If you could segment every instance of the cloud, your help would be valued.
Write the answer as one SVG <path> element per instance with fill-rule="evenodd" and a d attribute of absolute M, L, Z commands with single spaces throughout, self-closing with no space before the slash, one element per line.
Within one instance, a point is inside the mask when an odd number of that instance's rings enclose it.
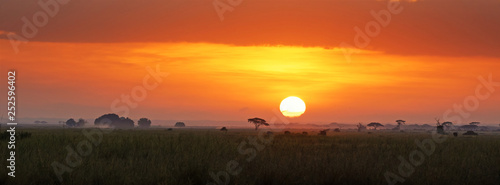
<path fill-rule="evenodd" d="M 350 1 L 340 0 L 325 1 L 321 0 L 302 1 L 296 0 L 246 1 L 230 12 L 226 12 L 224 22 L 220 21 L 211 1 L 199 0 L 188 1 L 180 0 L 163 1 L 155 0 L 146 2 L 135 0 L 124 0 L 119 2 L 115 0 L 97 1 L 72 0 L 66 5 L 61 6 L 58 14 L 49 20 L 47 26 L 40 28 L 37 36 L 29 40 L 51 42 L 207 42 L 244 46 L 253 45 L 279 45 L 337 47 L 342 41 L 352 45 L 356 34 L 354 27 L 365 29 L 366 24 L 376 19 L 370 14 L 372 10 L 376 12 L 387 9 L 387 1 L 369 0 Z M 458 1 L 443 0 L 426 1 L 400 1 L 404 10 L 400 14 L 392 15 L 390 24 L 382 29 L 379 35 L 371 39 L 370 43 L 365 49 L 400 55 L 480 56 L 489 56 L 500 57 L 500 25 L 498 21 L 500 17 L 500 2 L 492 0 Z M 31 18 L 34 13 L 41 10 L 36 1 L 7 1 L 0 9 L 0 29 L 22 35 L 21 29 L 23 25 L 21 17 Z"/>

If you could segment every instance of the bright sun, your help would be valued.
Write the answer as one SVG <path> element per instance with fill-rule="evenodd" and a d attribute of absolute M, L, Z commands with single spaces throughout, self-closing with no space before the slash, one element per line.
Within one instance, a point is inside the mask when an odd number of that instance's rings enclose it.
<path fill-rule="evenodd" d="M 280 110 L 284 116 L 289 117 L 296 117 L 300 116 L 305 112 L 306 108 L 306 106 L 303 100 L 299 98 L 294 96 L 289 96 L 291 97 L 288 97 L 283 100 L 282 101 L 280 105 Z"/>

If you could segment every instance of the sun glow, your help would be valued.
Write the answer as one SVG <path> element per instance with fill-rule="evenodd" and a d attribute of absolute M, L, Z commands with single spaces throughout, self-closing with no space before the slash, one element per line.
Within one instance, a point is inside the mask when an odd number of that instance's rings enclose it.
<path fill-rule="evenodd" d="M 303 100 L 299 98 L 294 96 L 289 96 L 291 97 L 288 97 L 283 100 L 282 101 L 280 105 L 280 110 L 284 116 L 289 117 L 298 117 L 302 115 L 305 111 L 306 110 L 306 106 Z"/>

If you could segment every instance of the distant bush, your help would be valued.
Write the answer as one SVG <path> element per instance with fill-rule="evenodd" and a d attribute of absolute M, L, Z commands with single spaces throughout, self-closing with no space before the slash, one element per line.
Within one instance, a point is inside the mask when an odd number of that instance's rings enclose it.
<path fill-rule="evenodd" d="M 84 126 L 87 122 L 87 121 L 81 118 L 77 121 L 79 122 L 76 122 L 76 126 L 79 127 L 80 127 Z"/>
<path fill-rule="evenodd" d="M 94 124 L 97 125 L 106 125 L 123 128 L 129 128 L 134 127 L 134 121 L 127 117 L 128 118 L 122 117 L 120 117 L 116 114 L 105 114 L 100 117 L 96 119 L 95 118 Z"/>
<path fill-rule="evenodd" d="M 134 121 L 127 117 L 128 118 L 122 117 L 121 116 L 120 120 L 113 124 L 113 126 L 118 127 L 122 127 L 122 128 L 126 127 L 133 128 L 134 126 Z"/>
<path fill-rule="evenodd" d="M 324 129 L 326 130 L 321 130 L 319 134 L 318 135 L 326 136 L 327 135 L 327 131 L 329 131 L 329 129 Z"/>
<path fill-rule="evenodd" d="M 473 131 L 467 131 L 467 132 L 462 135 L 479 135 Z"/>
<path fill-rule="evenodd" d="M 37 120 L 33 122 L 36 124 L 47 124 L 47 121 L 41 121 Z"/>
<path fill-rule="evenodd" d="M 150 120 L 147 118 L 140 118 L 138 122 L 138 126 L 143 127 L 150 127 L 151 125 L 151 120 Z"/>
<path fill-rule="evenodd" d="M 66 126 L 71 127 L 77 126 L 75 125 L 77 124 L 76 121 L 72 118 L 69 119 L 65 122 Z"/>
<path fill-rule="evenodd" d="M 177 124 L 176 122 L 174 126 L 177 127 L 185 127 L 185 123 L 183 122 L 177 122 Z"/>
<path fill-rule="evenodd" d="M 69 119 L 65 122 L 63 122 L 67 125 L 65 126 L 72 127 L 81 127 L 85 125 L 88 122 L 81 118 L 80 118 L 77 123 L 73 118 L 71 118 Z"/>
<path fill-rule="evenodd" d="M 120 117 L 116 114 L 106 114 L 99 117 L 100 118 L 95 119 L 94 124 L 97 125 L 112 125 L 113 122 L 116 122 L 120 120 Z"/>

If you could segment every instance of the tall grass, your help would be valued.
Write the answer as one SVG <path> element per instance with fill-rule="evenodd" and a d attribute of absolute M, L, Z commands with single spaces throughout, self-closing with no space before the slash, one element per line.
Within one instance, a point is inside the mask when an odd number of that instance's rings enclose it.
<path fill-rule="evenodd" d="M 418 148 L 414 141 L 431 138 L 431 134 L 421 133 L 333 133 L 329 136 L 305 135 L 276 135 L 271 143 L 257 153 L 257 157 L 249 163 L 245 160 L 248 156 L 238 153 L 238 145 L 249 136 L 255 136 L 257 132 L 250 130 L 231 130 L 227 133 L 214 130 L 194 130 L 185 129 L 172 131 L 160 130 L 118 130 L 104 135 L 102 143 L 94 149 L 73 172 L 65 174 L 63 184 L 206 184 L 213 181 L 208 172 L 226 170 L 227 161 L 234 160 L 239 162 L 242 169 L 240 175 L 230 176 L 231 184 L 388 184 L 383 176 L 386 171 L 397 173 L 399 162 L 396 157 L 400 155 L 407 159 L 410 152 Z M 451 137 L 443 143 L 436 145 L 436 151 L 420 166 L 416 167 L 415 172 L 404 182 L 408 184 L 500 184 L 500 135 L 481 135 L 477 137 Z M 55 175 L 51 163 L 57 161 L 63 163 L 67 153 L 65 149 L 67 145 L 74 147 L 85 138 L 80 129 L 28 130 L 33 136 L 18 141 L 16 151 L 16 178 L 8 178 L 5 161 L 0 171 L 0 184 L 61 184 Z M 8 157 L 6 141 L 1 141 L 0 146 L 1 156 Z"/>

